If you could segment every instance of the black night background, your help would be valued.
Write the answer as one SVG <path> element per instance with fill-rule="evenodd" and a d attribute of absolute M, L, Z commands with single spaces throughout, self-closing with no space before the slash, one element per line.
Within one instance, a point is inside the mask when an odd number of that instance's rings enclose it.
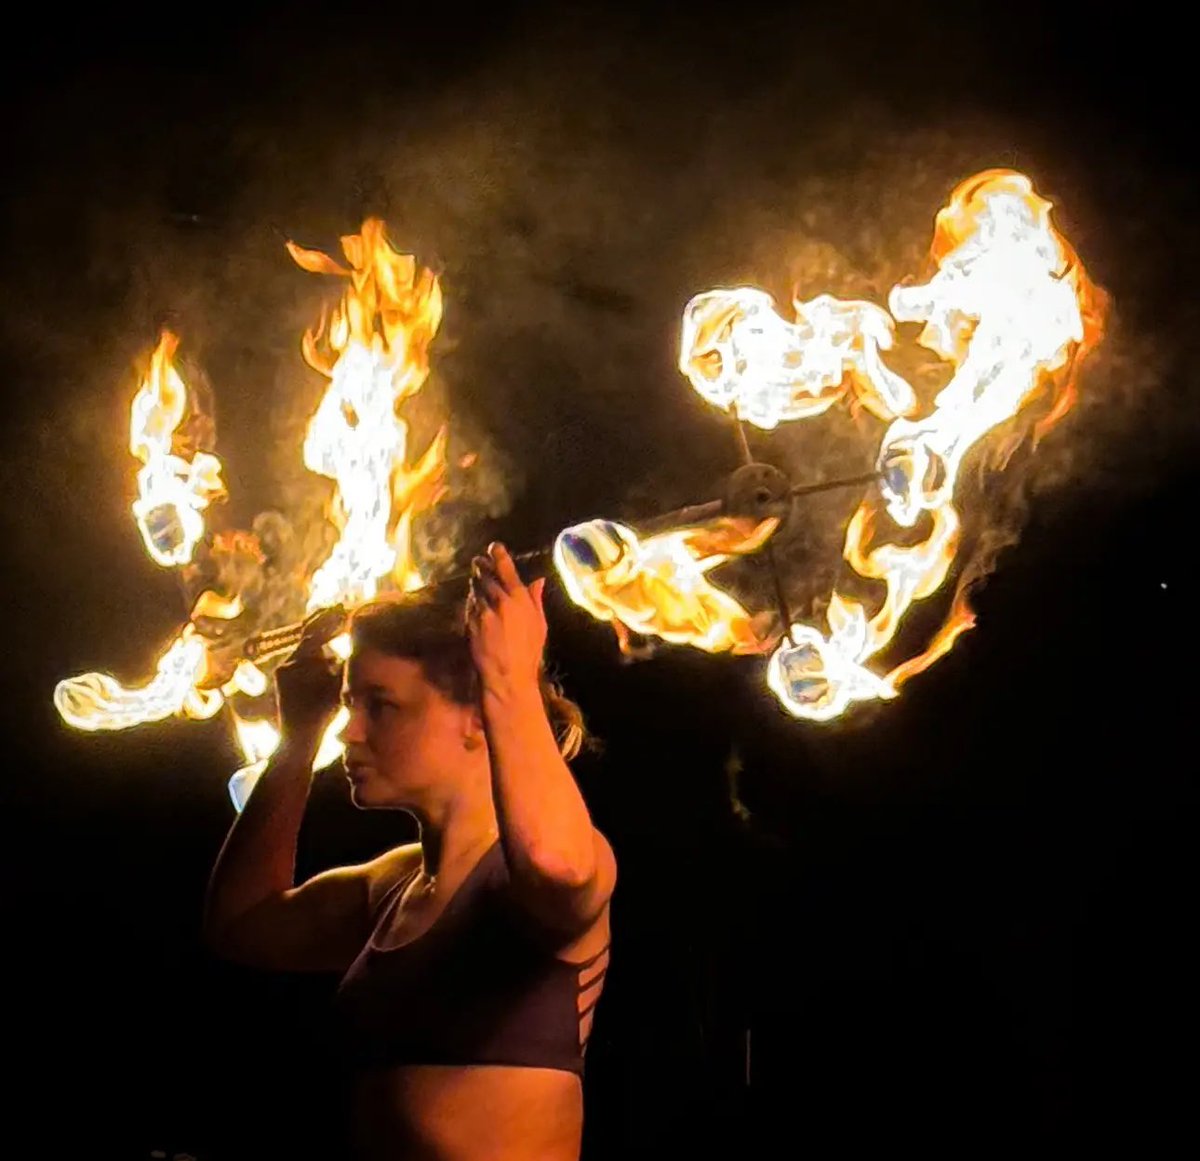
<path fill-rule="evenodd" d="M 222 718 L 87 735 L 63 726 L 50 699 L 59 678 L 96 668 L 141 681 L 185 615 L 174 578 L 146 558 L 128 511 L 136 467 L 125 445 L 137 364 L 169 323 L 210 385 L 230 501 L 213 509 L 213 526 L 242 527 L 267 508 L 316 522 L 329 486 L 302 470 L 299 444 L 323 383 L 301 362 L 298 340 L 333 291 L 291 263 L 283 240 L 330 251 L 371 212 L 442 279 L 446 302 L 421 431 L 447 417 L 455 454 L 479 456 L 423 548 L 440 566 L 499 537 L 517 550 L 547 543 L 563 525 L 599 515 L 630 519 L 712 497 L 737 460 L 729 426 L 674 369 L 681 307 L 700 289 L 751 281 L 787 303 L 792 288 L 884 302 L 891 284 L 923 274 L 933 217 L 960 179 L 994 165 L 1027 172 L 1113 308 L 1103 343 L 1083 370 L 1076 411 L 963 501 L 974 534 L 1020 532 L 976 595 L 979 626 L 896 700 L 821 727 L 786 717 L 764 686 L 762 662 L 665 647 L 651 661 L 623 665 L 609 632 L 552 591 L 552 659 L 606 745 L 576 772 L 620 863 L 612 968 L 589 1051 L 584 1157 L 839 1157 L 904 1148 L 967 1157 L 1124 1143 L 1146 1157 L 1191 1131 L 1196 1025 L 1193 890 L 1195 588 L 1197 203 L 1186 47 L 1177 31 L 1074 7 L 850 5 L 607 8 L 525 4 L 161 10 L 156 16 L 28 14 L 29 31 L 8 35 L 5 73 L 3 504 L 6 751 L 3 790 L 9 1134 L 29 1157 L 339 1158 L 341 1089 L 327 1052 L 330 979 L 268 976 L 214 962 L 198 941 L 203 887 L 232 815 L 225 782 L 239 760 Z M 833 414 L 750 437 L 754 451 L 801 482 L 870 467 L 880 423 Z M 302 873 L 370 856 L 413 835 L 404 816 L 359 814 L 334 771 L 318 777 L 302 842 Z M 781 552 L 791 599 L 806 613 L 829 596 L 853 496 L 832 493 L 801 507 Z M 734 581 L 750 602 L 770 608 L 768 578 L 752 564 Z M 907 628 L 917 643 L 946 605 L 934 597 Z"/>

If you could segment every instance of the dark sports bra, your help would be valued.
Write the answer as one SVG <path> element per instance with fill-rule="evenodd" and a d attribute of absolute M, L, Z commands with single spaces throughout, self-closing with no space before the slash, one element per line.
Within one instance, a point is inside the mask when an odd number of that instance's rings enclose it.
<path fill-rule="evenodd" d="M 354 1067 L 374 1068 L 413 1064 L 491 1064 L 560 1069 L 582 1075 L 591 1015 L 601 992 L 608 962 L 608 945 L 585 963 L 567 963 L 548 950 L 506 892 L 508 872 L 499 840 L 480 859 L 427 931 L 400 947 L 387 946 L 402 892 L 417 872 L 394 885 L 381 904 L 371 937 L 340 983 L 334 1005 L 344 1058 Z"/>

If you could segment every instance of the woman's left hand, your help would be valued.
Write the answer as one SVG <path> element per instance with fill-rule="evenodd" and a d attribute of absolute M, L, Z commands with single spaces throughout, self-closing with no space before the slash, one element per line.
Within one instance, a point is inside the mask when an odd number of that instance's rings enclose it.
<path fill-rule="evenodd" d="M 467 630 L 470 647 L 484 693 L 509 693 L 537 686 L 547 634 L 547 625 L 542 601 L 545 579 L 539 579 L 527 586 L 521 579 L 511 556 L 502 544 L 492 543 L 485 555 L 474 558 L 467 607 Z"/>

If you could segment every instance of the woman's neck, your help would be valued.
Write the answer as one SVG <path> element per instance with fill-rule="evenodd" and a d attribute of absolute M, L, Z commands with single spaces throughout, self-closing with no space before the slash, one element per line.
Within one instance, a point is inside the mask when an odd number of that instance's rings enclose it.
<path fill-rule="evenodd" d="M 431 885 L 440 880 L 444 882 L 455 878 L 469 870 L 499 838 L 499 828 L 493 811 L 490 818 L 475 819 L 470 826 L 465 819 L 456 826 L 453 820 L 443 831 L 422 825 L 420 837 L 422 849 L 422 875 Z"/>

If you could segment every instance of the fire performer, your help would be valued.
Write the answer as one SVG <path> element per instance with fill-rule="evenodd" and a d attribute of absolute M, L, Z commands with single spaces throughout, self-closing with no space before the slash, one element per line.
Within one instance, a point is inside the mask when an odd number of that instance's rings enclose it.
<path fill-rule="evenodd" d="M 418 597 L 364 604 L 351 620 L 352 652 L 343 678 L 325 657 L 323 642 L 339 628 L 315 619 L 293 657 L 276 672 L 283 740 L 224 842 L 210 882 L 204 923 L 209 945 L 224 958 L 270 970 L 340 972 L 336 1006 L 347 1062 L 354 1073 L 351 1132 L 361 1157 L 575 1161 L 581 1149 L 583 1057 L 609 959 L 610 906 L 617 870 L 610 844 L 597 829 L 566 764 L 583 742 L 582 715 L 548 680 L 542 663 L 547 631 L 540 580 L 524 585 L 507 550 L 495 544 L 474 562 L 466 607 Z M 419 821 L 419 840 L 356 866 L 334 868 L 294 885 L 296 841 L 309 790 L 314 752 L 337 706 L 338 691 L 350 714 L 343 733 L 352 799 L 360 809 L 405 809 Z"/>

